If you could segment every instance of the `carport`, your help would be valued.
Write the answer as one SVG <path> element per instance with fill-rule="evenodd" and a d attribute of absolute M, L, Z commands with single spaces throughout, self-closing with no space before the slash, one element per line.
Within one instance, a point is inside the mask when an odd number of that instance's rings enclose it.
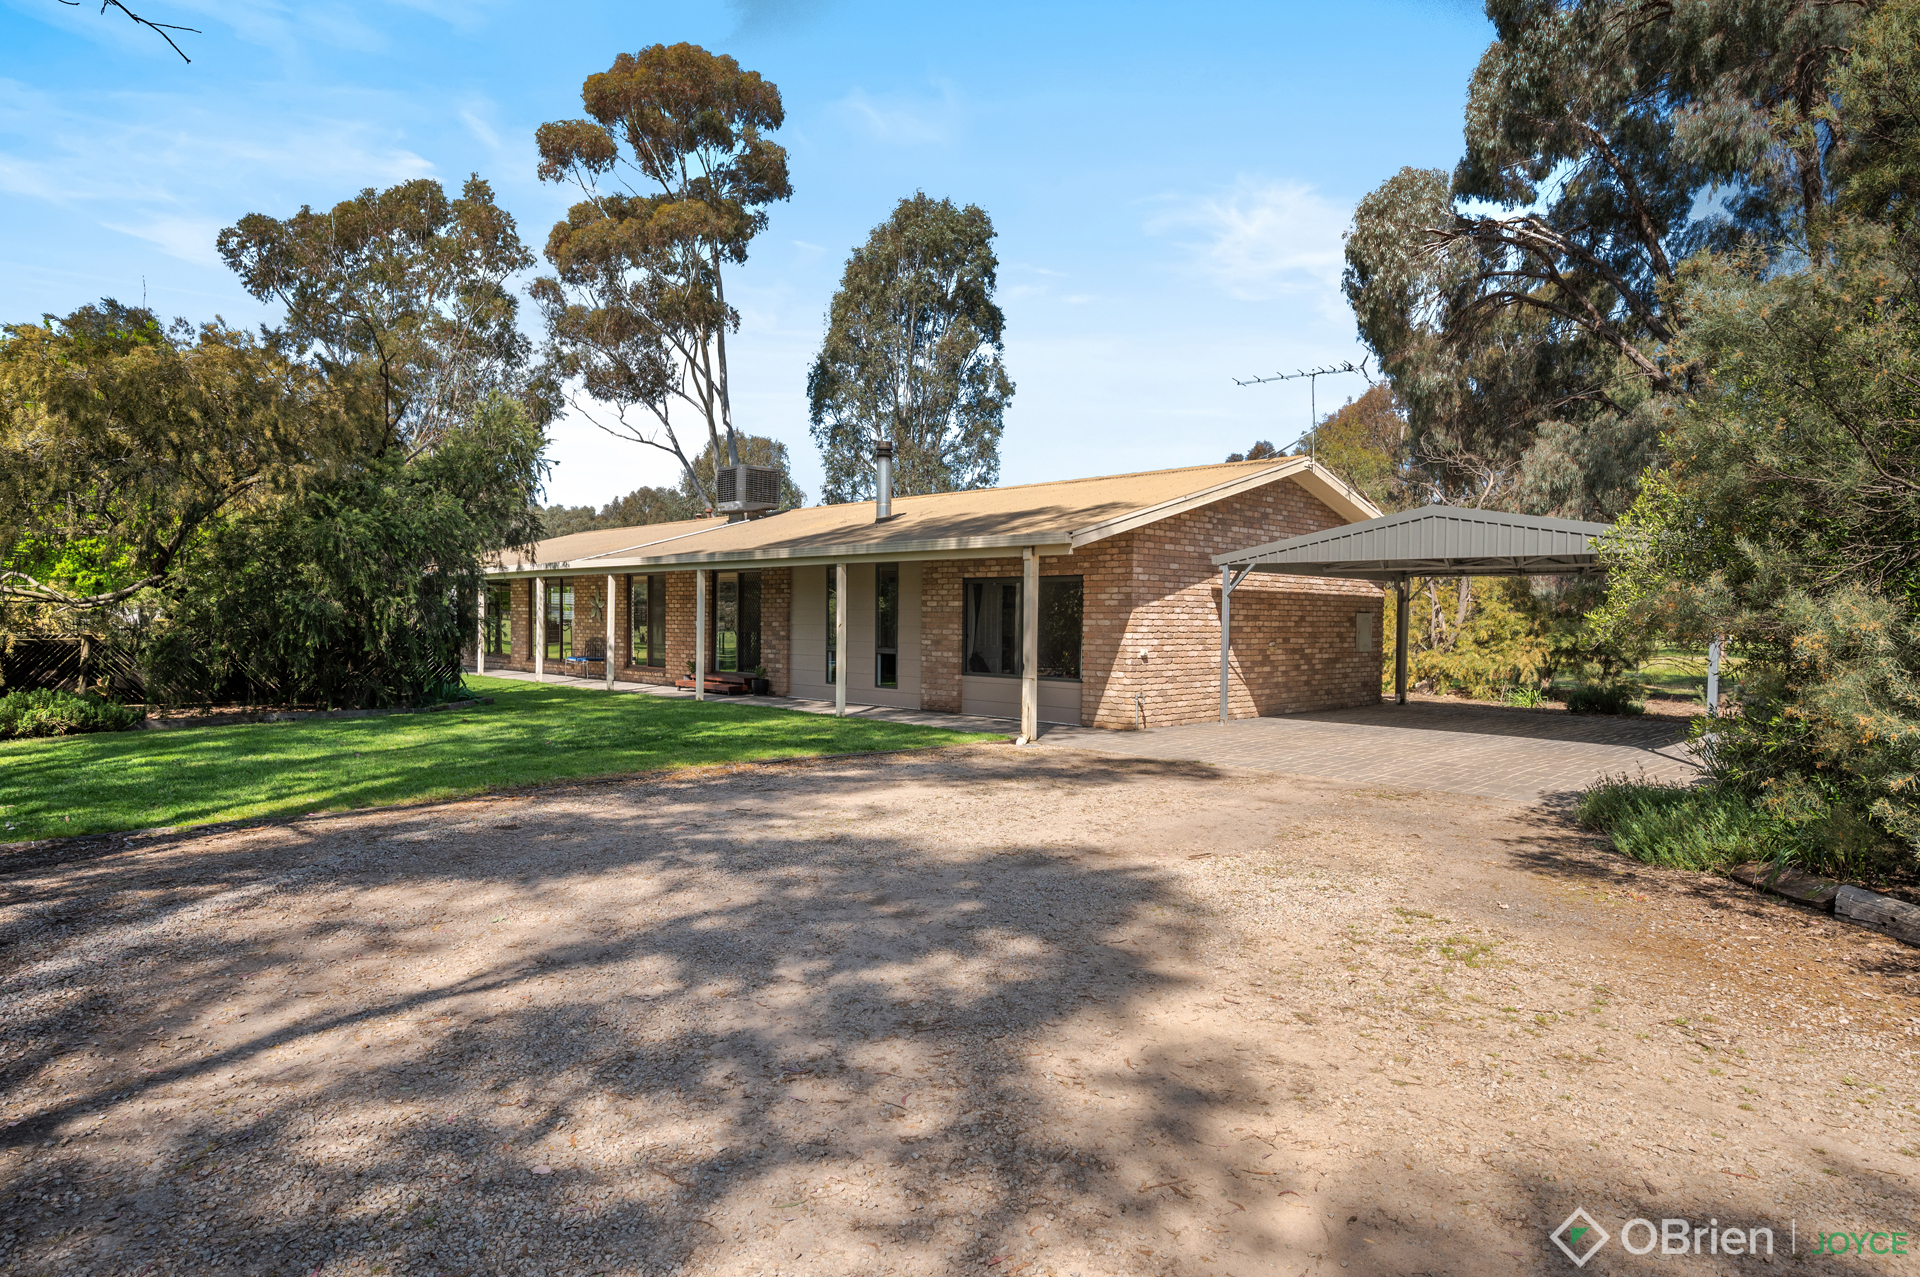
<path fill-rule="evenodd" d="M 1396 607 L 1395 704 L 1406 704 L 1410 577 L 1469 576 L 1587 575 L 1604 573 L 1594 541 L 1613 530 L 1608 524 L 1451 507 L 1427 506 L 1216 556 L 1211 560 L 1221 571 L 1220 719 L 1229 722 L 1229 696 L 1232 592 L 1254 571 L 1304 577 L 1332 577 L 1375 581 L 1394 586 Z"/>

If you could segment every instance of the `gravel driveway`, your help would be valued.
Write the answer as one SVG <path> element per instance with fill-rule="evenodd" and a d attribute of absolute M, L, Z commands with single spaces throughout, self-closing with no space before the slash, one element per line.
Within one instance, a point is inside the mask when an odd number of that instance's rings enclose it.
<path fill-rule="evenodd" d="M 15 850 L 0 860 L 0 1270 L 16 1274 L 1038 1274 L 1521 1273 L 1572 1271 L 1546 1236 L 1577 1205 L 1611 1233 L 1633 1216 L 1774 1229 L 1777 1266 L 1835 1228 L 1899 1230 L 1915 1217 L 1914 951 L 1724 884 L 1624 863 L 1547 814 L 1514 804 L 1167 762 L 994 745 L 593 785 L 253 829 Z M 1745 1257 L 1633 1258 L 1613 1240 L 1586 1272 L 1780 1271 Z"/>

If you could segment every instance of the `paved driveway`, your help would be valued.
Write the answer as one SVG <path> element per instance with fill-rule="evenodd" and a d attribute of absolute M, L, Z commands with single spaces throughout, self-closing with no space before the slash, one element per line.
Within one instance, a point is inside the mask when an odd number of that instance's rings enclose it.
<path fill-rule="evenodd" d="M 1600 776 L 1619 773 L 1665 780 L 1689 780 L 1699 772 L 1684 741 L 1684 723 L 1673 719 L 1582 716 L 1481 706 L 1415 703 L 1122 732 L 1062 727 L 1048 729 L 1041 744 L 1168 760 L 1192 761 L 1412 789 L 1427 789 L 1527 802 L 1566 798 Z"/>

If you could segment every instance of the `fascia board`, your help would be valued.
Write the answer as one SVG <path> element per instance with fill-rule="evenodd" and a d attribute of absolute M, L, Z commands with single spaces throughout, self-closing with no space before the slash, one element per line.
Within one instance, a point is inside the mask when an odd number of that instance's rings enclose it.
<path fill-rule="evenodd" d="M 936 538 L 890 543 L 798 548 L 774 547 L 760 550 L 582 560 L 490 572 L 491 576 L 514 578 L 550 575 L 593 575 L 645 568 L 666 571 L 690 571 L 704 568 L 745 567 L 767 564 L 794 567 L 866 562 L 934 561 L 977 556 L 983 551 L 1018 551 L 1032 545 L 1041 556 L 1071 555 L 1074 547 L 1056 531 L 1041 536 Z"/>

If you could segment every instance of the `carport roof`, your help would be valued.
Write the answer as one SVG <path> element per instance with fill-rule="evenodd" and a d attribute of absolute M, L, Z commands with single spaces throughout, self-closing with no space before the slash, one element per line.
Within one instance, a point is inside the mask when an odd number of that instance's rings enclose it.
<path fill-rule="evenodd" d="M 1604 571 L 1593 541 L 1613 530 L 1608 524 L 1443 506 L 1427 506 L 1212 557 L 1215 565 L 1262 572 L 1389 581 L 1409 576 L 1592 574 Z"/>

